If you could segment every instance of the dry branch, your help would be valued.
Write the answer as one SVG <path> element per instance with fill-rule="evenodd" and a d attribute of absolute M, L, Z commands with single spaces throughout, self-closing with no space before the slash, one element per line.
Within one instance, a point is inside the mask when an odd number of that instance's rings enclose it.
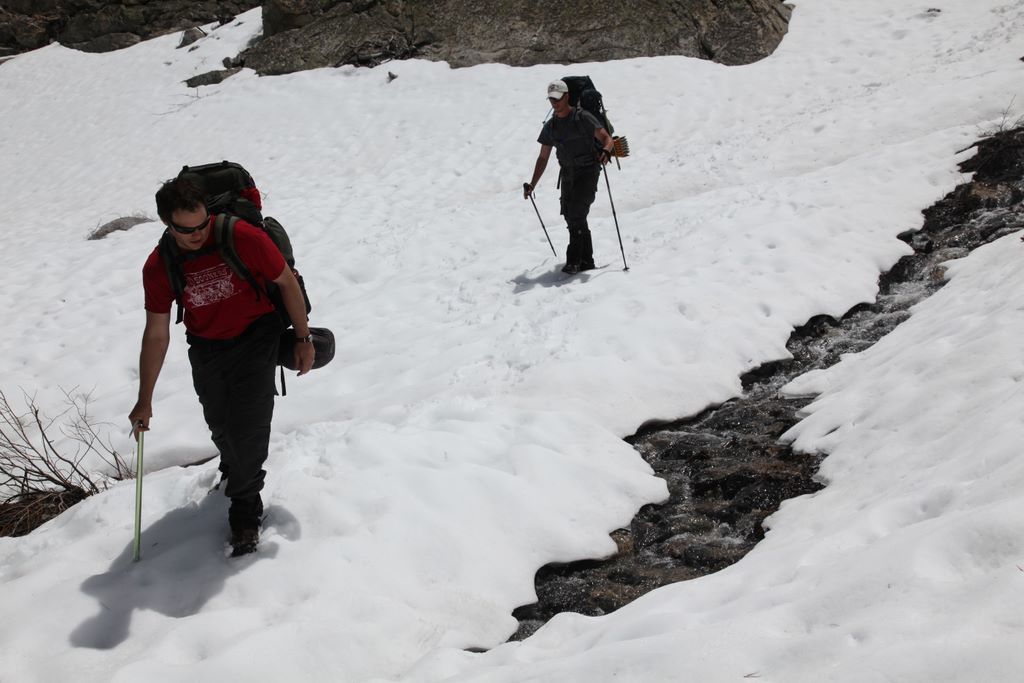
<path fill-rule="evenodd" d="M 68 408 L 54 418 L 45 418 L 32 395 L 24 394 L 25 412 L 17 411 L 4 392 L 0 391 L 0 536 L 23 535 L 86 497 L 106 489 L 110 481 L 131 478 L 134 474 L 131 464 L 123 458 L 101 434 L 102 424 L 94 421 L 88 411 L 89 395 L 63 391 Z M 82 462 L 89 456 L 98 456 L 107 468 L 107 472 L 91 472 Z M 61 449 L 56 442 L 55 430 L 71 441 L 73 453 Z"/>

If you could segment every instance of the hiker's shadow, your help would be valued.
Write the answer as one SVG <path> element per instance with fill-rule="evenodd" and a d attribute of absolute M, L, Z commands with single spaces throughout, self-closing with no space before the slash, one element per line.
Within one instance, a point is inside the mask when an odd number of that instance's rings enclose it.
<path fill-rule="evenodd" d="M 141 562 L 132 563 L 132 543 L 113 561 L 108 571 L 90 577 L 83 582 L 82 591 L 97 598 L 99 612 L 78 625 L 69 636 L 71 646 L 99 649 L 112 649 L 127 639 L 133 612 L 138 609 L 148 609 L 176 618 L 197 614 L 207 602 L 221 591 L 229 577 L 262 560 L 274 557 L 279 549 L 273 539 L 278 536 L 293 540 L 299 537 L 299 524 L 295 517 L 279 506 L 269 506 L 262 540 L 257 553 L 238 558 L 227 558 L 226 544 L 228 500 L 221 495 L 207 495 L 199 502 L 172 511 L 142 531 Z"/>
<path fill-rule="evenodd" d="M 559 265 L 551 269 L 536 273 L 537 268 L 532 271 L 525 271 L 511 280 L 515 287 L 512 293 L 517 294 L 534 288 L 538 286 L 545 287 L 560 287 L 571 282 L 585 282 L 591 278 L 591 274 L 587 272 L 571 275 L 562 272 Z"/>

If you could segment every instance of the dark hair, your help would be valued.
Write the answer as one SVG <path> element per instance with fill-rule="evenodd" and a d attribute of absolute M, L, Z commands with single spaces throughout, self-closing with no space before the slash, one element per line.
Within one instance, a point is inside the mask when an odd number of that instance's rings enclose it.
<path fill-rule="evenodd" d="M 191 180 L 183 178 L 175 178 L 164 183 L 155 195 L 158 215 L 163 222 L 170 222 L 173 212 L 180 210 L 191 210 L 205 206 L 206 202 L 203 190 Z"/>

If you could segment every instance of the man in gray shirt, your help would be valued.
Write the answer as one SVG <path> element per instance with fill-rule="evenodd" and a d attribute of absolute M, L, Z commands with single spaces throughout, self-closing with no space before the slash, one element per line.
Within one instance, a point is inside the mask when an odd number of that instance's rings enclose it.
<path fill-rule="evenodd" d="M 538 138 L 541 148 L 531 181 L 524 185 L 524 199 L 529 197 L 545 170 L 553 146 L 560 166 L 561 212 L 566 221 L 569 239 L 563 272 L 573 274 L 594 268 L 592 240 L 587 220 L 590 208 L 595 198 L 598 180 L 602 166 L 610 158 L 613 148 L 613 140 L 600 122 L 590 112 L 571 106 L 568 86 L 561 79 L 548 84 L 548 97 L 555 115 L 546 122 Z"/>

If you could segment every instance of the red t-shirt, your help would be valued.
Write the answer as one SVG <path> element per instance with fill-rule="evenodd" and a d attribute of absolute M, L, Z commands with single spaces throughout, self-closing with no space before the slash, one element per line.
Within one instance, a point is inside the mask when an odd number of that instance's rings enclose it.
<path fill-rule="evenodd" d="M 189 333 L 208 339 L 229 339 L 242 334 L 252 322 L 275 309 L 263 290 L 258 296 L 251 285 L 232 271 L 218 251 L 214 250 L 196 258 L 183 261 L 182 266 L 185 280 L 184 297 L 184 324 Z M 261 286 L 280 276 L 286 266 L 283 256 L 265 232 L 239 219 L 234 228 L 235 247 L 239 256 Z M 170 313 L 174 299 L 173 290 L 157 248 L 150 254 L 143 268 L 143 280 L 145 295 L 145 310 L 155 313 Z M 213 244 L 214 234 L 212 228 L 204 248 Z"/>

